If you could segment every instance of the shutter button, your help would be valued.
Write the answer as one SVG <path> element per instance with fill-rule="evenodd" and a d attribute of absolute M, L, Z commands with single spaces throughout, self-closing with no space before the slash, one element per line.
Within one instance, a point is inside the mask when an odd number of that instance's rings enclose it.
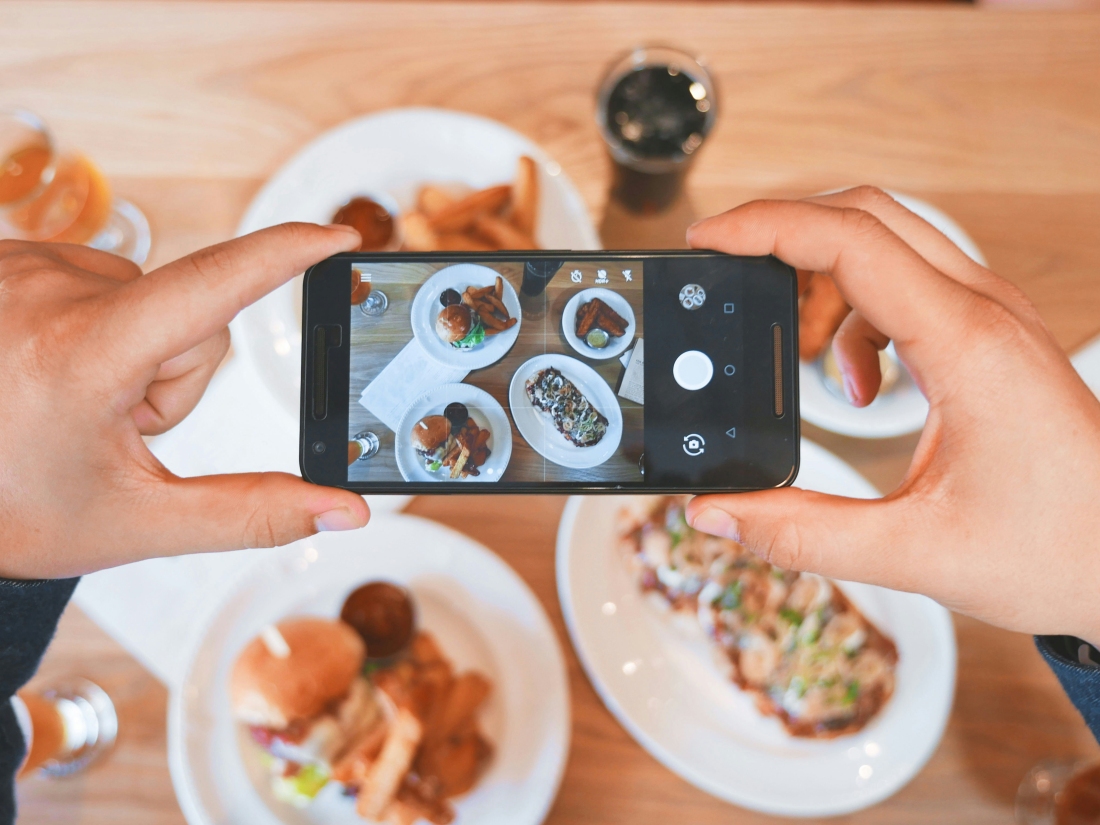
<path fill-rule="evenodd" d="M 713 375 L 713 365 L 708 356 L 699 351 L 692 350 L 685 352 L 678 356 L 673 367 L 673 375 L 676 381 L 682 388 L 692 391 L 704 388 L 710 381 Z"/>

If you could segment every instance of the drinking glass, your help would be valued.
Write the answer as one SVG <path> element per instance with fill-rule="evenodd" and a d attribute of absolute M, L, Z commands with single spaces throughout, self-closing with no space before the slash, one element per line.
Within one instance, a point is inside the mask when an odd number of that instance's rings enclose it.
<path fill-rule="evenodd" d="M 348 462 L 349 466 L 356 461 L 368 460 L 378 453 L 380 446 L 379 438 L 372 432 L 366 430 L 356 434 L 353 440 L 348 442 Z"/>
<path fill-rule="evenodd" d="M 613 163 L 612 197 L 632 212 L 654 215 L 671 207 L 680 195 L 685 177 L 693 160 L 716 121 L 718 106 L 714 82 L 701 61 L 682 51 L 668 46 L 636 47 L 611 65 L 599 86 L 596 119 Z"/>
<path fill-rule="evenodd" d="M 139 265 L 146 260 L 150 246 L 149 224 L 141 211 L 131 203 L 112 197 L 109 184 L 99 169 L 87 158 L 79 154 L 59 151 L 53 137 L 43 121 L 34 113 L 20 109 L 0 110 L 0 237 L 34 241 L 49 241 L 82 244 L 128 258 Z"/>
<path fill-rule="evenodd" d="M 351 278 L 351 301 L 353 305 L 358 305 L 363 313 L 368 316 L 380 316 L 385 312 L 388 306 L 388 299 L 383 291 L 372 288 L 372 274 L 362 271 L 359 267 L 353 266 Z"/>
<path fill-rule="evenodd" d="M 85 679 L 71 679 L 56 684 L 42 692 L 20 692 L 13 702 L 27 745 L 27 756 L 19 772 L 21 778 L 37 770 L 46 776 L 57 777 L 67 776 L 83 770 L 110 750 L 116 740 L 118 723 L 115 708 L 109 696 L 97 685 Z"/>
<path fill-rule="evenodd" d="M 1100 821 L 1100 760 L 1049 760 L 1038 764 L 1028 772 L 1018 788 L 1015 811 L 1018 825 L 1094 825 Z"/>

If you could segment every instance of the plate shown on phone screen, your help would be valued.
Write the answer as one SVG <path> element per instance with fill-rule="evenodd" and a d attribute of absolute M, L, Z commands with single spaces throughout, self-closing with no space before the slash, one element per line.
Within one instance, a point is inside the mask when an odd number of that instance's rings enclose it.
<path fill-rule="evenodd" d="M 451 481 L 444 469 L 434 472 L 427 469 L 411 442 L 411 430 L 421 418 L 430 415 L 442 415 L 447 405 L 456 402 L 463 404 L 480 429 L 488 429 L 491 435 L 487 443 L 490 453 L 488 460 L 479 467 L 479 475 L 459 480 L 466 482 L 494 482 L 500 479 L 508 465 L 512 450 L 512 436 L 510 422 L 502 406 L 488 392 L 468 384 L 456 383 L 435 387 L 418 397 L 404 413 L 395 434 L 395 449 L 398 468 L 405 481 L 418 482 Z"/>
<path fill-rule="evenodd" d="M 596 287 L 582 290 L 573 296 L 565 305 L 562 316 L 563 335 L 574 350 L 583 356 L 599 360 L 606 360 L 622 354 L 629 346 L 635 334 L 636 324 L 633 310 L 628 300 L 620 294 L 610 289 Z M 606 347 L 594 348 L 576 334 L 576 320 L 579 309 L 594 299 L 600 299 L 627 322 L 625 334 L 618 337 L 611 337 Z"/>
<path fill-rule="evenodd" d="M 567 468 L 580 469 L 595 467 L 607 461 L 616 451 L 621 440 L 623 429 L 622 413 L 613 390 L 592 368 L 571 357 L 557 354 L 549 354 L 534 357 L 523 364 L 514 374 L 509 386 L 509 404 L 517 429 L 534 450 L 551 462 Z M 567 440 L 558 430 L 550 416 L 534 407 L 526 393 L 526 381 L 537 373 L 547 368 L 555 368 L 577 388 L 608 421 L 607 431 L 599 442 L 590 446 L 580 447 Z"/>
<path fill-rule="evenodd" d="M 469 349 L 459 349 L 442 340 L 435 331 L 436 320 L 444 308 L 439 299 L 444 290 L 452 289 L 462 294 L 467 287 L 481 288 L 495 285 L 498 272 L 488 267 L 470 263 L 462 263 L 443 268 L 430 277 L 419 289 L 412 302 L 410 316 L 413 334 L 429 357 L 447 366 L 470 370 L 486 367 L 503 358 L 516 341 L 522 322 L 520 306 L 515 290 L 507 279 L 503 279 L 502 302 L 516 323 L 509 329 L 490 336 L 488 328 L 483 342 Z"/>

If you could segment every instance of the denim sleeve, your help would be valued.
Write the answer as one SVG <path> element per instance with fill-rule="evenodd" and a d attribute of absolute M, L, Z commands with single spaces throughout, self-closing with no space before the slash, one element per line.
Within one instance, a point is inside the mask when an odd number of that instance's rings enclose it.
<path fill-rule="evenodd" d="M 58 621 L 76 586 L 78 578 L 58 580 L 14 581 L 0 578 L 0 825 L 13 825 L 15 817 L 14 775 L 23 758 L 25 744 L 10 701 L 12 695 L 32 677 L 56 629 Z"/>
<path fill-rule="evenodd" d="M 1036 636 L 1035 641 L 1040 652 L 1057 676 L 1067 694 L 1082 716 L 1096 739 L 1100 742 L 1100 654 L 1094 648 L 1078 639 L 1067 636 Z"/>

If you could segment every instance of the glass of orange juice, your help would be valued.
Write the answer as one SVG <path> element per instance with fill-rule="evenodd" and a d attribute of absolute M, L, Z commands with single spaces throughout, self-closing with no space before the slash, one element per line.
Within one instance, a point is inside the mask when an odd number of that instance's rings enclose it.
<path fill-rule="evenodd" d="M 139 264 L 145 262 L 150 246 L 149 224 L 141 211 L 128 202 L 113 197 L 107 180 L 91 161 L 79 154 L 59 151 L 51 134 L 42 120 L 27 109 L 0 110 L 0 238 L 82 244 L 126 257 Z"/>
<path fill-rule="evenodd" d="M 116 711 L 110 698 L 100 687 L 84 679 L 71 679 L 57 684 L 42 692 L 20 691 L 12 701 L 27 747 L 26 757 L 17 775 L 20 779 L 36 771 L 54 777 L 67 776 L 82 770 L 104 755 L 115 743 L 118 725 Z"/>

